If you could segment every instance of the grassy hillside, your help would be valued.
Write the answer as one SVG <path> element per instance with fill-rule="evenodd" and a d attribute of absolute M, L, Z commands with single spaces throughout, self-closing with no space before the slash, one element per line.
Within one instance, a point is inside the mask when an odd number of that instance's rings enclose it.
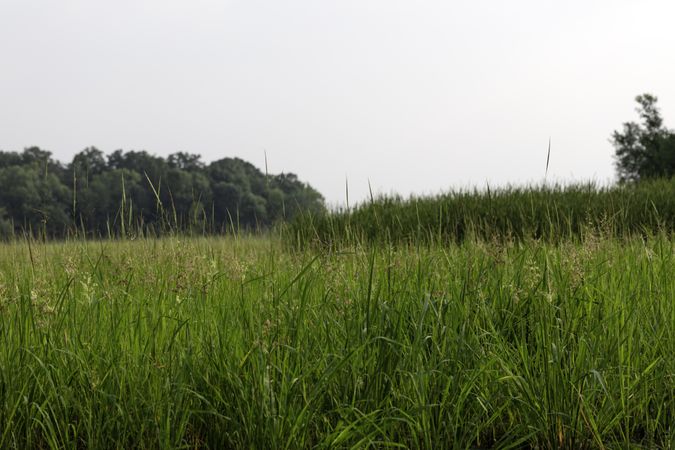
<path fill-rule="evenodd" d="M 551 242 L 558 242 L 569 239 L 583 239 L 586 235 L 601 232 L 605 235 L 616 237 L 653 234 L 662 231 L 672 233 L 675 229 L 675 179 L 659 180 L 633 185 L 600 188 L 590 184 L 564 187 L 558 186 L 547 186 L 478 191 L 463 191 L 422 198 L 380 197 L 364 203 L 353 209 L 323 214 L 305 214 L 293 221 L 286 231 L 289 240 L 301 246 L 313 243 L 332 246 L 359 243 L 436 243 L 461 242 L 468 238 L 503 241 L 541 239 Z"/>
<path fill-rule="evenodd" d="M 374 246 L 342 253 L 316 249 L 289 251 L 273 238 L 136 240 L 47 244 L 29 241 L 0 245 L 0 448 L 95 447 L 327 448 L 338 447 L 482 448 L 519 446 L 543 448 L 670 447 L 675 437 L 675 244 L 663 233 L 648 240 L 591 234 L 583 240 L 554 243 L 530 240 L 489 243 L 467 240 L 462 246 Z M 521 192 L 495 194 L 491 208 L 502 213 L 480 221 L 480 196 L 453 196 L 446 200 L 463 205 L 480 231 L 499 226 L 498 217 L 511 217 L 507 230 L 533 212 L 508 200 L 520 195 L 540 205 L 550 195 L 595 208 L 597 198 L 580 190 L 573 193 Z M 398 202 L 387 213 L 382 202 L 356 212 L 345 228 L 369 237 L 366 218 L 370 210 L 391 227 L 398 212 L 411 214 L 412 203 Z M 567 222 L 560 202 L 542 217 L 560 217 L 551 226 L 574 232 L 577 222 Z M 625 229 L 639 229 L 639 224 L 673 220 L 656 214 L 638 219 L 629 210 L 617 209 L 630 218 Z M 603 205 L 641 204 L 639 192 L 622 199 L 607 191 Z M 433 230 L 403 228 L 400 237 L 433 240 Z M 433 213 L 436 203 L 419 208 L 420 218 Z M 422 221 L 401 215 L 405 228 Z"/>

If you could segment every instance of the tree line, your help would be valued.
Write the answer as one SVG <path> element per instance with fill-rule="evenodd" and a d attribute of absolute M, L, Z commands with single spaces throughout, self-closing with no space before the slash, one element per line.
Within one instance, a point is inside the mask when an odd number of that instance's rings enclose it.
<path fill-rule="evenodd" d="M 225 158 L 206 164 L 198 155 L 181 152 L 163 158 L 144 151 L 115 151 L 107 156 L 95 147 L 86 148 L 75 155 L 70 163 L 64 164 L 54 159 L 49 151 L 36 147 L 29 147 L 20 152 L 0 151 L 0 236 L 6 237 L 26 232 L 53 237 L 62 237 L 75 233 L 96 237 L 151 231 L 158 233 L 168 230 L 184 231 L 194 229 L 203 232 L 214 233 L 236 230 L 265 228 L 281 220 L 293 218 L 300 210 L 320 212 L 325 209 L 323 195 L 292 173 L 267 174 L 240 158 Z"/>

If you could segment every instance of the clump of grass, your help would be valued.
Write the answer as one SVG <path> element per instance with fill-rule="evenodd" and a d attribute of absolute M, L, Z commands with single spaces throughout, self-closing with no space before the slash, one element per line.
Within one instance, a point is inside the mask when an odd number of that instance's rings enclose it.
<path fill-rule="evenodd" d="M 438 196 L 406 199 L 396 196 L 375 198 L 356 207 L 317 215 L 308 213 L 298 217 L 285 228 L 286 240 L 296 246 L 314 245 L 333 246 L 388 243 L 446 244 L 471 239 L 508 241 L 515 240 L 541 239 L 551 242 L 559 242 L 571 239 L 583 240 L 587 235 L 600 232 L 618 238 L 675 231 L 675 179 L 644 182 L 636 185 L 601 187 L 590 184 L 568 186 L 550 185 L 526 188 L 506 188 L 497 190 L 452 192 Z"/>
<path fill-rule="evenodd" d="M 346 447 L 479 448 L 502 447 L 572 448 L 633 447 L 668 448 L 675 437 L 675 332 L 675 246 L 667 234 L 618 240 L 598 234 L 582 241 L 467 241 L 462 245 L 391 245 L 355 247 L 347 251 L 303 250 L 290 252 L 276 238 L 178 238 L 58 243 L 25 241 L 0 246 L 0 447 L 108 447 L 319 448 Z"/>

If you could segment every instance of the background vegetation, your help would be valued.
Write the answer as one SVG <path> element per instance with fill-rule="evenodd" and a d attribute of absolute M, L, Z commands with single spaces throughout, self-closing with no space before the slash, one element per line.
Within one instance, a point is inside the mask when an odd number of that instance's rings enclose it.
<path fill-rule="evenodd" d="M 350 210 L 345 209 L 328 214 L 307 212 L 299 215 L 286 229 L 287 239 L 300 246 L 315 244 L 334 247 L 345 245 L 375 243 L 446 244 L 450 242 L 461 242 L 468 238 L 496 241 L 539 239 L 556 242 L 572 239 L 583 240 L 585 234 L 601 231 L 607 236 L 624 237 L 653 234 L 661 231 L 672 233 L 675 229 L 675 178 L 651 180 L 608 187 L 599 187 L 591 184 L 567 186 L 544 186 L 524 188 L 508 188 L 453 192 L 431 197 L 405 199 L 397 196 L 375 198 Z"/>
<path fill-rule="evenodd" d="M 50 152 L 32 146 L 21 153 L 0 152 L 0 237 L 26 232 L 53 237 L 61 237 L 74 234 L 95 237 L 123 234 L 131 231 L 160 233 L 169 229 L 182 232 L 216 233 L 237 228 L 245 229 L 264 228 L 282 219 L 292 219 L 300 210 L 318 212 L 324 209 L 323 196 L 291 173 L 274 175 L 264 174 L 253 165 L 237 158 L 225 158 L 205 165 L 196 154 L 174 153 L 166 159 L 141 151 L 116 151 L 106 157 L 100 150 L 92 147 L 77 153 L 69 164 L 64 165 L 52 159 Z"/>
<path fill-rule="evenodd" d="M 616 166 L 620 182 L 632 182 L 655 178 L 669 178 L 675 176 L 675 132 L 665 127 L 659 110 L 656 105 L 657 97 L 650 94 L 636 96 L 637 110 L 643 124 L 632 122 L 623 123 L 623 131 L 615 131 L 612 135 L 611 141 L 615 148 Z"/>
<path fill-rule="evenodd" d="M 625 122 L 622 130 L 612 134 L 619 185 L 598 186 L 591 183 L 566 186 L 543 184 L 539 186 L 519 187 L 465 191 L 454 191 L 434 196 L 403 198 L 399 196 L 382 196 L 356 206 L 327 213 L 308 211 L 298 215 L 286 229 L 288 239 L 300 246 L 311 244 L 334 246 L 373 243 L 436 243 L 461 242 L 468 237 L 492 241 L 539 239 L 557 242 L 569 239 L 583 240 L 584 233 L 602 231 L 606 236 L 625 237 L 660 232 L 672 233 L 675 229 L 675 132 L 665 127 L 654 95 L 644 94 L 636 97 L 641 124 Z"/>

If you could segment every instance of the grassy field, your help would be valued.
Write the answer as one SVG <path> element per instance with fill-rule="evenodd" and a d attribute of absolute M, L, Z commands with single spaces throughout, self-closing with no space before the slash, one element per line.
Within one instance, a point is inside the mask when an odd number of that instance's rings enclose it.
<path fill-rule="evenodd" d="M 388 447 L 433 448 L 674 448 L 675 440 L 675 246 L 672 235 L 657 232 L 646 237 L 620 237 L 590 230 L 582 238 L 549 242 L 545 240 L 465 239 L 460 243 L 355 245 L 291 248 L 273 236 L 229 238 L 175 238 L 52 243 L 22 240 L 0 246 L 0 448 L 124 447 L 299 448 Z"/>

